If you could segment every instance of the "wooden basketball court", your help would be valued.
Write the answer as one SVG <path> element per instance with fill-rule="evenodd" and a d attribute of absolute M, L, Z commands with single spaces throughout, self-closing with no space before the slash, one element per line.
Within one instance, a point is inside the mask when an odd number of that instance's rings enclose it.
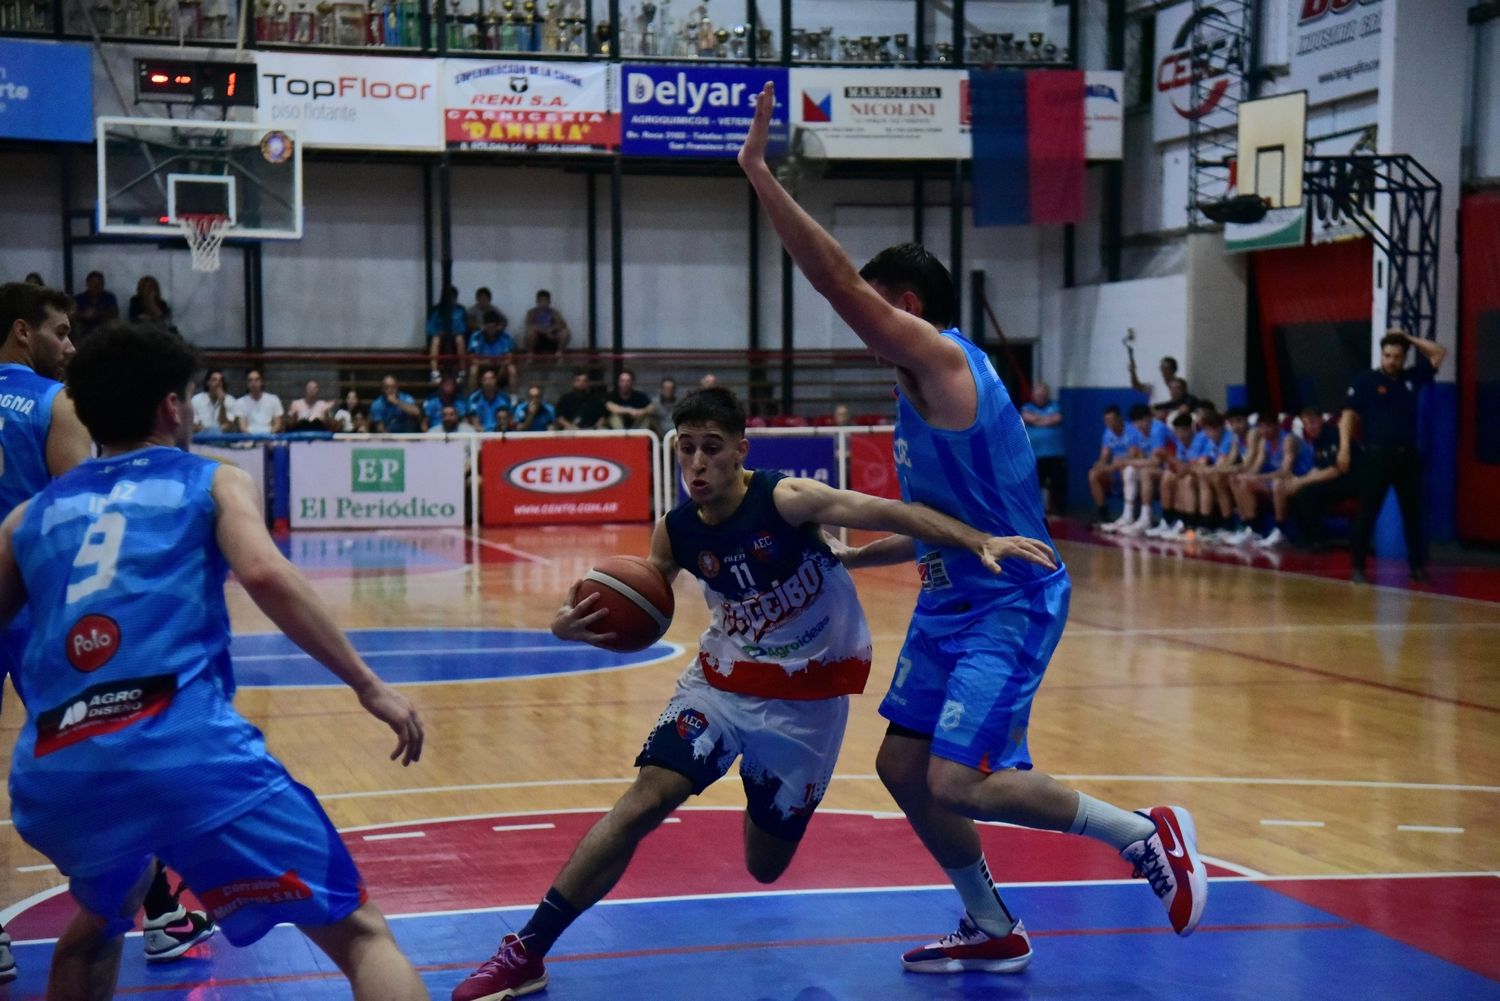
<path fill-rule="evenodd" d="M 1122 806 L 1180 802 L 1195 812 L 1203 850 L 1219 875 L 1200 934 L 1179 944 L 1143 885 L 1129 890 L 1147 911 L 1123 924 L 1181 958 L 1218 930 L 1267 935 L 1319 923 L 1238 918 L 1227 891 L 1242 882 L 1265 884 L 1348 922 L 1396 938 L 1500 994 L 1500 969 L 1490 949 L 1500 932 L 1500 605 L 1073 542 L 1059 544 L 1075 581 L 1071 621 L 1034 708 L 1030 741 L 1037 766 Z M 648 525 L 491 531 L 475 541 L 456 531 L 294 534 L 287 547 L 349 630 L 411 631 L 416 647 L 387 646 L 369 660 L 380 673 L 410 662 L 430 680 L 404 688 L 424 714 L 429 740 L 421 763 L 405 771 L 386 760 L 393 741 L 342 688 L 244 687 L 237 705 L 265 731 L 271 749 L 318 795 L 357 853 L 376 901 L 394 915 L 470 913 L 475 940 L 410 947 L 437 998 L 489 952 L 498 929 L 520 924 L 580 831 L 627 786 L 635 757 L 708 618 L 695 580 L 678 579 L 678 613 L 667 638 L 685 651 L 609 670 L 586 647 L 561 652 L 563 673 L 526 677 L 544 644 L 544 631 L 567 586 L 603 555 L 646 552 Z M 910 567 L 856 573 L 876 643 L 875 675 L 855 704 L 838 773 L 808 838 L 858 817 L 911 840 L 873 771 L 884 724 L 877 713 L 917 590 Z M 672 857 L 643 865 L 615 894 L 635 899 L 760 890 L 739 868 L 739 782 L 725 780 L 696 801 L 679 826 L 657 832 Z M 0 915 L 18 942 L 22 995 L 43 983 L 50 928 L 70 909 L 61 877 L 6 824 L 0 836 Z M 1074 847 L 1081 840 L 987 828 L 990 862 L 1000 882 L 1058 885 L 1081 879 L 1112 885 L 1130 876 L 1123 864 Z M 236 951 L 218 939 L 185 963 L 145 971 L 133 939 L 128 941 L 121 989 L 157 997 L 256 997 L 257 974 L 228 964 Z M 941 873 L 919 850 L 891 859 L 873 842 L 843 846 L 841 863 L 868 887 L 886 886 L 893 865 L 915 873 L 899 883 L 941 884 Z M 494 680 L 452 682 L 443 671 L 454 637 L 489 635 L 534 636 L 511 651 L 475 649 L 496 666 Z M 860 937 L 891 985 L 912 984 L 895 963 L 903 936 Z M 237 635 L 272 631 L 235 583 L 229 597 Z M 605 997 L 572 967 L 556 969 L 548 997 Z M 270 996 L 342 997 L 326 970 Z M 816 852 L 787 874 L 796 886 L 843 887 L 819 876 Z M 10 692 L 1 718 L 7 760 L 21 716 Z M 1389 912 L 1422 928 L 1416 940 L 1367 915 Z M 488 841 L 440 842 L 478 817 Z M 1050 977 L 1044 940 L 1027 979 L 1037 989 Z M 829 997 L 862 996 L 827 985 L 835 974 L 820 964 L 818 982 Z M 240 678 L 253 666 L 277 671 L 274 655 L 246 657 Z M 197 979 L 222 982 L 224 994 L 188 993 Z M 957 912 L 957 897 L 932 892 L 937 913 Z M 719 996 L 762 998 L 751 983 Z M 723 881 L 694 882 L 698 868 L 723 873 Z M 802 953 L 769 960 L 801 969 Z M 581 918 L 575 948 L 590 937 Z"/>

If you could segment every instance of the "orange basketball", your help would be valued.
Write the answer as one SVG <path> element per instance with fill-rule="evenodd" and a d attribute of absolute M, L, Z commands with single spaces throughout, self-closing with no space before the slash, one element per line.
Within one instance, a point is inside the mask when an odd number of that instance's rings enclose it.
<path fill-rule="evenodd" d="M 617 556 L 606 560 L 595 567 L 585 576 L 579 590 L 579 602 L 594 592 L 600 595 L 597 606 L 609 609 L 609 615 L 592 627 L 594 631 L 615 633 L 617 638 L 606 646 L 618 652 L 634 652 L 648 647 L 663 635 L 670 624 L 675 608 L 673 592 L 663 575 L 647 559 L 631 556 Z"/>

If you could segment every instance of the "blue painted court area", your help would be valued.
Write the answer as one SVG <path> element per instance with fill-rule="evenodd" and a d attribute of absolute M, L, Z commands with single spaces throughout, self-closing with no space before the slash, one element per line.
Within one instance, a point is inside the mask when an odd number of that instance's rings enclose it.
<path fill-rule="evenodd" d="M 510 629 L 366 629 L 346 632 L 355 647 L 385 681 L 396 685 L 512 679 L 637 666 L 680 655 L 683 649 L 677 644 L 659 643 L 635 653 L 617 654 L 580 644 L 562 642 L 544 630 Z M 314 686 L 340 687 L 340 682 L 281 633 L 235 635 L 231 648 L 237 682 L 242 687 Z"/>
<path fill-rule="evenodd" d="M 1028 970 L 1012 977 L 907 975 L 899 968 L 899 951 L 949 930 L 957 918 L 957 900 L 950 889 L 841 891 L 606 904 L 580 918 L 549 959 L 550 985 L 543 997 L 564 1001 L 659 1001 L 663 998 L 712 998 L 716 1001 L 931 1001 L 935 999 L 1158 999 L 1168 1000 L 1353 997 L 1373 1001 L 1421 998 L 1500 999 L 1500 984 L 1253 883 L 1221 880 L 1213 885 L 1208 918 L 1193 937 L 1181 941 L 1169 932 L 1158 904 L 1137 885 L 1063 885 L 1010 887 L 1006 897 L 1031 929 L 1036 957 Z M 215 938 L 198 956 L 168 967 L 146 968 L 134 938 L 127 941 L 119 994 L 175 1001 L 348 998 L 347 988 L 330 965 L 290 928 L 279 928 L 255 947 L 239 951 Z M 391 926 L 438 1000 L 530 914 L 530 906 L 493 912 L 397 917 Z M 15 949 L 23 973 L 15 997 L 41 989 L 51 946 L 27 944 Z"/>

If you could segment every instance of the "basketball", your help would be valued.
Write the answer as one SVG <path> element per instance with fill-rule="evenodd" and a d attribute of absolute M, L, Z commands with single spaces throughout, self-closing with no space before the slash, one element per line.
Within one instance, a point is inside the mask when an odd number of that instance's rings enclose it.
<path fill-rule="evenodd" d="M 586 575 L 579 590 L 578 601 L 596 593 L 600 595 L 598 606 L 609 609 L 609 614 L 593 628 L 597 631 L 615 633 L 616 637 L 606 648 L 619 652 L 634 652 L 648 647 L 665 633 L 674 613 L 674 595 L 664 576 L 647 559 L 631 556 L 617 556 L 606 560 L 595 567 Z"/>

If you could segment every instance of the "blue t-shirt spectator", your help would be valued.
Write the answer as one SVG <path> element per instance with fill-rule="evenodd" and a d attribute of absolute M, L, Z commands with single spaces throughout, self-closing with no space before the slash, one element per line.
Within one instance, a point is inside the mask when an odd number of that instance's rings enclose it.
<path fill-rule="evenodd" d="M 394 405 L 383 395 L 370 404 L 369 411 L 372 427 L 378 425 L 379 430 L 392 433 L 406 433 L 420 431 L 418 419 L 399 407 Z M 409 393 L 401 392 L 396 395 L 400 403 L 415 404 L 415 399 Z"/>
<path fill-rule="evenodd" d="M 1112 458 L 1119 460 L 1127 457 L 1133 443 L 1132 435 L 1139 436 L 1133 427 L 1127 427 L 1122 433 L 1117 433 L 1106 426 L 1101 436 L 1101 446 L 1109 451 Z"/>
<path fill-rule="evenodd" d="M 423 412 L 429 426 L 440 423 L 442 418 L 442 409 L 446 404 L 439 395 L 435 394 L 425 399 L 423 403 Z M 468 404 L 464 398 L 455 394 L 451 402 L 457 411 L 460 419 L 467 417 L 469 412 Z"/>
<path fill-rule="evenodd" d="M 447 308 L 447 323 L 444 322 L 444 309 L 440 304 L 433 307 L 429 312 L 426 324 L 426 332 L 429 338 L 446 332 L 464 335 L 468 334 L 467 312 L 461 305 L 454 303 Z"/>
<path fill-rule="evenodd" d="M 1158 419 L 1153 419 L 1149 432 L 1143 435 L 1133 422 L 1125 435 L 1129 444 L 1140 449 L 1148 458 L 1161 448 L 1172 452 L 1175 437 L 1166 423 Z"/>
<path fill-rule="evenodd" d="M 1060 423 L 1049 426 L 1038 426 L 1027 423 L 1026 430 L 1031 443 L 1034 455 L 1038 458 L 1058 457 L 1065 455 L 1065 442 L 1064 429 Z M 1054 399 L 1042 408 L 1031 402 L 1023 404 L 1022 413 L 1050 417 L 1061 413 L 1059 404 Z"/>
<path fill-rule="evenodd" d="M 525 426 L 530 416 L 530 400 L 524 400 L 515 406 L 513 413 L 513 418 L 515 426 L 514 430 L 521 431 L 538 431 L 547 430 L 556 420 L 556 413 L 553 405 L 546 403 L 541 404 L 541 413 L 533 427 Z"/>
<path fill-rule="evenodd" d="M 467 400 L 468 413 L 478 417 L 481 430 L 488 432 L 501 430 L 497 417 L 502 413 L 508 414 L 511 410 L 511 401 L 507 394 L 497 392 L 493 399 L 486 399 L 483 390 L 475 390 Z"/>
<path fill-rule="evenodd" d="M 508 331 L 501 330 L 494 339 L 486 337 L 484 331 L 480 330 L 472 334 L 468 342 L 468 351 L 471 356 L 484 357 L 499 357 L 513 353 L 515 349 L 515 343 Z"/>

